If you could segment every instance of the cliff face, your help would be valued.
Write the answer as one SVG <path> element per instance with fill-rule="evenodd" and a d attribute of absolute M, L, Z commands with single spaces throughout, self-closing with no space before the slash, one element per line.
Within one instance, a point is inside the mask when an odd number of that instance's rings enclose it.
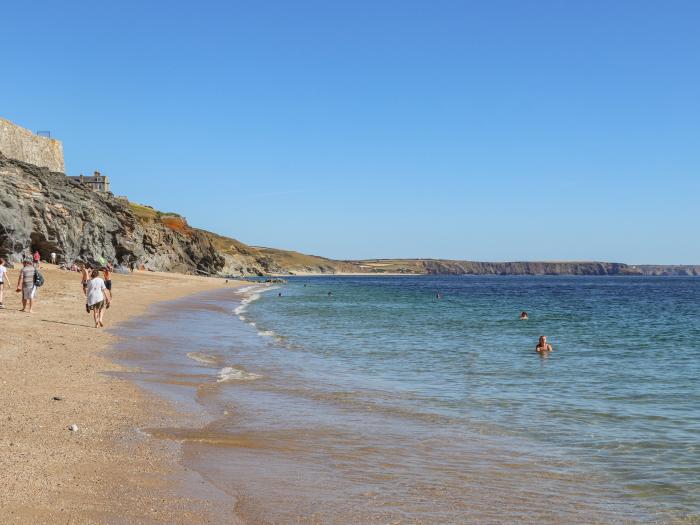
<path fill-rule="evenodd" d="M 686 265 L 627 265 L 629 264 L 590 261 L 544 262 L 531 261 L 517 262 L 487 262 L 427 259 L 378 259 L 372 260 L 354 261 L 363 271 L 373 273 L 437 274 L 452 275 L 585 275 L 676 276 L 700 276 L 700 266 Z"/>
<path fill-rule="evenodd" d="M 435 274 L 467 274 L 490 275 L 633 275 L 642 274 L 625 264 L 598 262 L 509 262 L 499 263 L 460 261 L 425 261 L 424 266 L 426 273 Z"/>
<path fill-rule="evenodd" d="M 153 270 L 186 272 L 195 270 L 208 273 L 217 273 L 224 265 L 224 260 L 206 236 L 197 231 L 179 231 L 161 223 L 145 224 L 138 220 L 127 204 L 116 199 L 93 192 L 59 173 L 0 156 L 0 255 L 16 262 L 37 248 L 43 258 L 48 259 L 50 252 L 56 252 L 65 261 L 81 260 L 94 263 L 102 260 L 124 262 L 136 261 Z"/>
<path fill-rule="evenodd" d="M 644 275 L 655 276 L 700 276 L 700 265 L 640 265 L 635 267 Z"/>
<path fill-rule="evenodd" d="M 262 275 L 272 273 L 288 273 L 290 269 L 300 267 L 294 255 L 302 256 L 306 271 L 334 273 L 333 261 L 276 250 L 268 253 L 235 240 L 190 227 L 185 219 L 175 214 L 163 214 L 149 207 L 137 205 L 105 194 L 96 193 L 60 173 L 8 158 L 0 154 L 0 256 L 16 263 L 37 249 L 46 261 L 52 251 L 64 262 L 83 261 L 95 264 L 103 261 L 132 262 L 151 270 L 214 275 Z"/>

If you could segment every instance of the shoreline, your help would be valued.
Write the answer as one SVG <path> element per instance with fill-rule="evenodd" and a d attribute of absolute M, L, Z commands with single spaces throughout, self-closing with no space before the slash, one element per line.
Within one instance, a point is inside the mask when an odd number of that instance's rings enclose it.
<path fill-rule="evenodd" d="M 0 357 L 4 395 L 0 402 L 4 423 L 0 432 L 0 445 L 6 450 L 0 460 L 0 480 L 4 487 L 0 511 L 0 521 L 18 523 L 100 523 L 104 522 L 207 523 L 233 519 L 226 502 L 211 500 L 215 490 L 198 475 L 180 464 L 177 444 L 149 437 L 138 428 L 171 424 L 185 417 L 170 402 L 144 390 L 127 378 L 119 376 L 129 368 L 116 363 L 107 352 L 119 338 L 110 329 L 144 312 L 152 305 L 211 290 L 242 287 L 248 283 L 214 278 L 155 272 L 137 272 L 127 275 L 113 274 L 114 303 L 105 316 L 107 329 L 94 329 L 90 315 L 86 313 L 78 274 L 44 264 L 41 268 L 47 282 L 39 291 L 34 314 L 21 313 L 13 286 L 18 271 L 11 270 L 5 288 L 5 309 L 1 311 Z M 74 433 L 67 428 L 74 424 L 79 428 Z"/>
<path fill-rule="evenodd" d="M 201 408 L 193 413 L 215 415 L 209 422 L 187 420 L 184 424 L 143 429 L 158 439 L 179 444 L 181 464 L 196 471 L 236 503 L 236 516 L 248 523 L 308 523 L 347 523 L 392 522 L 396 517 L 382 501 L 390 502 L 415 519 L 410 523 L 425 522 L 460 523 L 458 511 L 476 523 L 513 519 L 522 511 L 543 523 L 637 523 L 641 510 L 634 507 L 620 511 L 607 485 L 602 489 L 605 479 L 594 470 L 582 472 L 555 453 L 530 455 L 534 444 L 517 436 L 503 436 L 493 424 L 472 422 L 464 428 L 456 418 L 441 418 L 438 433 L 429 414 L 421 411 L 414 417 L 406 410 L 367 403 L 355 387 L 361 403 L 355 403 L 341 382 L 315 389 L 313 378 L 331 376 L 292 355 L 294 348 L 276 344 L 263 333 L 279 329 L 254 313 L 229 324 L 234 301 L 222 293 L 203 293 L 173 302 L 171 308 L 154 307 L 147 318 L 125 325 L 124 354 L 133 356 L 125 361 L 144 373 L 135 381 L 187 408 L 189 402 Z M 429 488 L 424 477 L 402 467 L 401 457 L 411 464 L 426 461 L 439 471 L 448 449 L 453 450 L 443 482 L 452 487 L 433 503 L 425 505 L 382 481 L 391 477 Z M 557 483 L 560 499 L 554 508 L 544 509 L 536 498 L 513 503 L 532 480 Z M 216 372 L 230 366 L 259 376 L 260 380 L 248 382 L 235 377 L 229 384 L 216 381 Z M 465 479 L 449 476 L 456 464 L 461 472 L 469 472 L 468 491 L 462 495 Z M 364 453 L 371 450 L 372 462 L 382 457 L 380 470 L 373 472 Z M 363 484 L 380 501 L 376 506 L 366 499 Z M 503 489 L 497 498 L 482 488 L 495 485 Z M 399 456 L 394 446 L 398 431 L 402 437 Z M 359 465 L 364 465 L 361 479 L 351 477 Z M 408 420 L 416 432 L 400 433 Z M 356 492 L 357 499 L 348 507 L 345 497 Z M 199 360 L 189 354 L 194 347 L 202 350 Z M 418 437 L 430 435 L 430 448 Z M 429 452 L 445 447 L 439 458 Z M 354 422 L 350 431 L 347 426 L 348 413 Z M 343 486 L 341 479 L 354 479 L 353 483 Z M 146 346 L 132 344 L 144 337 Z M 630 520 L 618 519 L 624 511 Z M 294 478 L 294 488 L 284 482 Z M 491 509 L 496 506 L 502 509 L 494 515 Z M 470 435 L 464 442 L 456 437 Z M 313 296 L 321 289 L 307 291 Z"/>

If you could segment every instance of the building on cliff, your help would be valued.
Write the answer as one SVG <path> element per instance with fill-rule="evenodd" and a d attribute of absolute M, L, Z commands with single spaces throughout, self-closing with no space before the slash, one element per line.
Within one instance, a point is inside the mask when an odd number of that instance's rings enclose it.
<path fill-rule="evenodd" d="M 102 193 L 106 193 L 110 192 L 110 185 L 109 178 L 98 171 L 94 171 L 93 176 L 85 177 L 82 173 L 78 176 L 70 176 L 69 178 L 74 180 L 88 187 L 94 191 Z"/>
<path fill-rule="evenodd" d="M 5 119 L 0 118 L 0 152 L 8 158 L 35 165 L 35 166 L 47 168 L 51 171 L 65 173 L 65 169 L 62 142 L 48 137 L 40 136 Z"/>

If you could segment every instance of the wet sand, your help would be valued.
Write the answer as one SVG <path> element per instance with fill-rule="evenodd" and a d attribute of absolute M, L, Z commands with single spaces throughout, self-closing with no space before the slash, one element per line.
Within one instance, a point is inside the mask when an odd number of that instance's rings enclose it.
<path fill-rule="evenodd" d="M 19 295 L 14 292 L 18 270 L 10 270 L 5 289 L 5 310 L 0 310 L 0 377 L 2 381 L 0 443 L 0 483 L 2 487 L 0 502 L 0 523 L 154 523 L 234 523 L 230 498 L 218 497 L 214 488 L 178 462 L 179 448 L 171 442 L 149 438 L 137 428 L 176 425 L 184 416 L 164 400 L 148 394 L 134 384 L 117 376 L 124 368 L 110 361 L 104 353 L 117 339 L 105 329 L 94 329 L 91 315 L 86 313 L 78 274 L 46 265 L 41 267 L 47 282 L 39 291 L 34 314 L 21 313 Z M 201 277 L 145 272 L 128 275 L 114 274 L 113 279 L 114 303 L 106 313 L 105 323 L 108 328 L 142 313 L 152 304 L 199 292 L 245 284 Z M 72 424 L 79 426 L 75 433 L 67 429 Z"/>

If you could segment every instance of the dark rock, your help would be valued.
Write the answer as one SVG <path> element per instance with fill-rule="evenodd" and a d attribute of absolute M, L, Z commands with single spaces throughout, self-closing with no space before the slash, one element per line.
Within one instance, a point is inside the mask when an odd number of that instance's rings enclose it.
<path fill-rule="evenodd" d="M 139 221 L 126 202 L 91 190 L 59 173 L 7 158 L 0 155 L 0 256 L 17 262 L 37 248 L 43 259 L 48 259 L 51 252 L 56 252 L 64 262 L 83 261 L 97 266 L 101 260 L 123 263 L 135 261 L 146 269 L 187 273 L 197 271 L 214 275 L 224 267 L 224 258 L 217 251 L 208 237 L 200 230 L 177 231 L 160 222 L 145 224 Z"/>

